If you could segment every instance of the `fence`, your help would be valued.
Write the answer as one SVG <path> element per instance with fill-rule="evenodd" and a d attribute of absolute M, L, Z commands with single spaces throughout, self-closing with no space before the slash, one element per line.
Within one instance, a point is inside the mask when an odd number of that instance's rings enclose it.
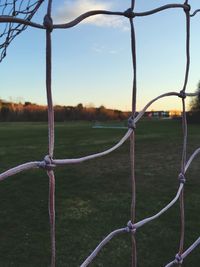
<path fill-rule="evenodd" d="M 186 179 L 185 175 L 193 160 L 200 152 L 200 148 L 196 149 L 190 157 L 186 160 L 187 134 L 187 126 L 185 106 L 185 97 L 196 96 L 198 93 L 187 93 L 186 90 L 188 79 L 190 64 L 190 25 L 191 17 L 195 16 L 200 10 L 196 10 L 193 14 L 189 11 L 191 10 L 188 0 L 181 4 L 167 4 L 145 12 L 138 13 L 134 11 L 135 5 L 135 0 L 131 0 L 130 7 L 126 11 L 118 12 L 103 10 L 96 10 L 87 12 L 81 15 L 69 23 L 61 24 L 54 24 L 51 17 L 52 5 L 52 0 L 48 0 L 47 9 L 43 24 L 33 23 L 31 19 L 44 0 L 34 2 L 21 0 L 0 1 L 0 7 L 2 11 L 0 17 L 0 23 L 6 23 L 5 29 L 0 36 L 4 39 L 0 46 L 1 52 L 1 61 L 6 55 L 6 51 L 9 44 L 21 31 L 25 30 L 27 26 L 38 28 L 46 31 L 46 86 L 48 109 L 48 130 L 49 134 L 48 139 L 48 155 L 41 161 L 28 162 L 8 170 L 0 174 L 0 182 L 8 177 L 25 170 L 33 168 L 40 168 L 46 170 L 49 178 L 49 215 L 51 234 L 51 267 L 55 267 L 56 261 L 55 232 L 55 201 L 54 197 L 55 185 L 54 168 L 60 165 L 78 163 L 106 155 L 112 152 L 121 146 L 126 140 L 130 139 L 130 150 L 132 185 L 131 219 L 125 227 L 113 231 L 102 241 L 85 261 L 81 265 L 81 267 L 88 266 L 99 252 L 112 238 L 120 233 L 130 233 L 132 240 L 132 267 L 137 267 L 137 258 L 135 234 L 138 228 L 151 221 L 156 219 L 169 209 L 179 198 L 180 202 L 180 214 L 181 218 L 180 233 L 180 240 L 179 249 L 173 260 L 164 267 L 169 267 L 175 264 L 181 265 L 186 257 L 200 244 L 200 237 L 187 249 L 184 251 L 185 220 L 184 215 L 184 186 Z M 88 17 L 98 15 L 98 14 L 123 16 L 129 20 L 130 24 L 133 71 L 132 104 L 132 114 L 128 121 L 128 131 L 120 141 L 114 146 L 103 152 L 79 158 L 67 159 L 54 159 L 54 113 L 51 89 L 51 34 L 53 30 L 70 28 L 75 26 Z M 135 175 L 135 130 L 137 122 L 141 119 L 147 109 L 157 100 L 168 96 L 175 96 L 179 97 L 182 104 L 183 147 L 182 150 L 182 157 L 180 173 L 178 177 L 179 181 L 179 186 L 175 197 L 164 208 L 154 215 L 135 223 L 135 202 L 136 198 Z M 168 9 L 179 9 L 185 14 L 186 28 L 186 61 L 185 74 L 183 86 L 180 92 L 169 92 L 161 95 L 152 100 L 136 116 L 136 95 L 137 87 L 136 50 L 136 40 L 134 22 L 134 18 L 148 16 Z"/>

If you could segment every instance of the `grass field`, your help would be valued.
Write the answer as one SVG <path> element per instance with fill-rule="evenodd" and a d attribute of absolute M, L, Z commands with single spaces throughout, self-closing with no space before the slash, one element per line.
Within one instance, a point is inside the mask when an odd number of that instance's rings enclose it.
<path fill-rule="evenodd" d="M 129 145 L 127 141 L 122 147 L 110 155 L 77 165 L 56 168 L 56 229 L 57 251 L 57 267 L 77 267 L 110 231 L 125 226 L 130 217 L 130 203 L 131 199 L 130 180 Z M 0 183 L 0 267 L 7 267 L 14 266 L 19 267 L 47 267 L 50 263 L 50 245 L 48 215 L 48 179 L 45 171 L 39 169 L 24 172 L 9 178 Z M 136 134 L 137 209 L 136 213 L 137 221 L 145 217 L 155 214 L 174 197 L 178 186 L 177 176 L 180 170 L 182 143 L 182 130 L 180 121 L 165 120 L 167 121 L 142 121 L 137 125 Z M 172 260 L 177 252 L 179 243 L 179 203 L 155 221 L 144 226 L 137 231 L 138 267 L 160 267 Z M 0 123 L 0 167 L 1 171 L 25 162 L 35 160 L 42 160 L 47 153 L 47 125 L 42 123 Z M 104 150 L 115 144 L 125 133 L 125 129 L 92 129 L 92 123 L 83 122 L 56 123 L 55 158 L 64 158 L 77 157 Z M 195 159 L 187 173 L 187 182 L 185 186 L 186 210 L 186 237 L 185 242 L 186 248 L 197 239 L 200 234 L 200 199 L 199 158 Z M 130 234 L 122 234 L 111 241 L 102 251 L 91 266 L 101 266 L 126 267 L 130 266 L 131 252 Z M 188 156 L 200 145 L 200 125 L 189 125 Z M 199 266 L 200 258 L 199 247 L 185 260 L 184 267 Z"/>

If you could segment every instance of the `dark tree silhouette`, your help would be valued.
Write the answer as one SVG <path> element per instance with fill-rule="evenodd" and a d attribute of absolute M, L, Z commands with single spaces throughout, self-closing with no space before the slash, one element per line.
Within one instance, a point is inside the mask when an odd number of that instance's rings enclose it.
<path fill-rule="evenodd" d="M 198 85 L 196 91 L 198 94 L 196 97 L 192 98 L 191 102 L 190 103 L 190 111 L 195 112 L 200 111 L 200 82 L 199 80 Z"/>
<path fill-rule="evenodd" d="M 198 94 L 198 95 L 194 97 L 193 96 L 191 101 L 190 104 L 190 109 L 188 113 L 187 111 L 187 118 L 189 123 L 200 123 L 200 82 L 199 80 L 196 91 Z"/>

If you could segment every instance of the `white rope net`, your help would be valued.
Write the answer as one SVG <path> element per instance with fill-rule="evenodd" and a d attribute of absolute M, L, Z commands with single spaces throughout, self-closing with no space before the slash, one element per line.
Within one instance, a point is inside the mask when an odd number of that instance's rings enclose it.
<path fill-rule="evenodd" d="M 127 225 L 110 233 L 106 237 L 94 250 L 80 266 L 84 267 L 89 265 L 100 251 L 112 238 L 121 233 L 130 233 L 132 240 L 132 258 L 131 267 L 137 267 L 137 257 L 135 236 L 137 229 L 159 217 L 175 204 L 180 199 L 180 214 L 181 218 L 179 250 L 176 252 L 173 260 L 164 266 L 169 267 L 176 264 L 181 265 L 186 257 L 200 244 L 200 237 L 188 248 L 184 250 L 185 223 L 184 212 L 184 187 L 186 180 L 186 173 L 195 157 L 200 153 L 200 148 L 196 149 L 188 159 L 186 158 L 187 136 L 187 125 L 185 105 L 185 101 L 186 97 L 197 96 L 197 93 L 190 93 L 186 92 L 190 65 L 190 24 L 191 18 L 197 14 L 200 10 L 191 13 L 191 8 L 188 0 L 181 4 L 177 3 L 164 5 L 148 11 L 138 13 L 134 11 L 135 5 L 135 0 L 130 1 L 130 7 L 125 11 L 116 12 L 104 10 L 96 10 L 87 12 L 81 15 L 72 21 L 64 24 L 54 24 L 51 17 L 52 5 L 52 0 L 48 0 L 47 5 L 47 12 L 44 18 L 43 24 L 33 23 L 31 19 L 43 1 L 4 0 L 0 2 L 0 25 L 6 26 L 1 28 L 0 37 L 4 39 L 0 45 L 1 61 L 6 55 L 6 49 L 13 38 L 28 26 L 42 29 L 46 31 L 46 86 L 48 110 L 48 145 L 48 155 L 41 161 L 28 162 L 10 169 L 0 174 L 0 182 L 8 177 L 25 170 L 36 168 L 41 168 L 47 171 L 49 179 L 49 217 L 51 233 L 51 267 L 55 267 L 56 263 L 55 219 L 55 183 L 54 168 L 60 165 L 69 164 L 77 164 L 92 159 L 104 156 L 112 152 L 122 146 L 126 140 L 130 139 L 130 152 L 131 166 L 132 188 L 131 217 Z M 51 34 L 53 30 L 70 28 L 75 26 L 87 18 L 98 14 L 122 16 L 126 17 L 130 23 L 131 49 L 132 53 L 133 71 L 132 104 L 132 114 L 128 121 L 128 130 L 118 143 L 112 147 L 102 152 L 79 158 L 65 159 L 58 159 L 54 158 L 54 114 L 51 85 Z M 156 101 L 161 98 L 169 97 L 174 96 L 179 97 L 182 104 L 183 147 L 180 173 L 178 177 L 179 185 L 177 192 L 172 200 L 156 214 L 135 223 L 135 201 L 136 197 L 135 178 L 135 130 L 137 122 L 142 118 L 146 110 Z M 134 21 L 135 17 L 140 17 L 152 15 L 170 9 L 178 9 L 185 14 L 186 28 L 186 40 L 185 44 L 186 50 L 186 61 L 184 82 L 180 92 L 169 92 L 161 95 L 152 100 L 136 115 L 137 70 L 136 67 L 136 41 Z"/>

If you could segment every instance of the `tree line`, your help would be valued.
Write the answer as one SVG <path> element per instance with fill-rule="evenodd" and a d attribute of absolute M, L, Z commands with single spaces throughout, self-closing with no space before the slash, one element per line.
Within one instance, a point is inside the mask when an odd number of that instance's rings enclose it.
<path fill-rule="evenodd" d="M 82 120 L 95 121 L 118 120 L 126 120 L 132 114 L 129 112 L 124 112 L 117 109 L 108 109 L 102 105 L 103 106 L 97 107 L 86 107 L 81 103 L 76 106 L 65 106 L 57 105 L 54 107 L 55 115 L 55 121 L 59 121 L 61 122 L 69 120 Z M 20 103 L 15 103 L 11 101 L 10 102 L 0 99 L 0 121 L 6 122 L 13 121 L 48 121 L 48 115 L 47 106 L 35 104 L 30 102 Z M 200 123 L 200 83 L 199 81 L 196 92 L 198 93 L 196 97 L 192 97 L 187 115 L 188 122 L 195 123 Z"/>
<path fill-rule="evenodd" d="M 54 107 L 55 115 L 55 121 L 61 121 L 59 122 L 70 120 L 85 120 L 92 121 L 99 120 L 97 121 L 116 120 L 122 120 L 126 119 L 130 116 L 130 112 L 125 112 L 115 109 L 108 109 L 103 106 L 97 107 L 98 108 L 92 107 L 85 107 L 81 103 L 76 106 L 63 106 L 57 105 Z M 0 121 L 47 121 L 48 117 L 47 107 L 42 105 L 35 104 L 30 102 L 20 103 L 16 103 L 0 100 Z"/>

